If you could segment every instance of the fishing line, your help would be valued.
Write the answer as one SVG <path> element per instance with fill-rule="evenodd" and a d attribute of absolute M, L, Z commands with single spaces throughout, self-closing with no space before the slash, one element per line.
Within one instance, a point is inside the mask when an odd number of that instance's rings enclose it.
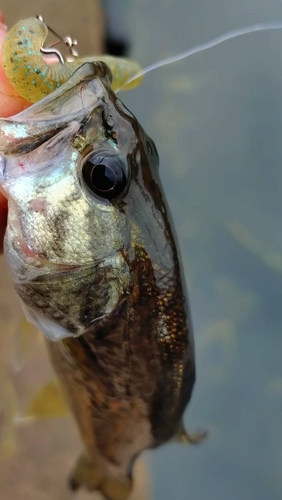
<path fill-rule="evenodd" d="M 260 23 L 233 30 L 224 34 L 219 36 L 212 40 L 198 45 L 179 54 L 163 59 L 148 66 L 141 71 L 137 73 L 132 77 L 121 87 L 115 92 L 121 91 L 124 87 L 124 86 L 154 70 L 176 62 L 180 61 L 189 57 L 195 54 L 206 50 L 214 47 L 226 41 L 240 36 L 259 31 L 282 29 L 282 21 L 273 22 Z"/>

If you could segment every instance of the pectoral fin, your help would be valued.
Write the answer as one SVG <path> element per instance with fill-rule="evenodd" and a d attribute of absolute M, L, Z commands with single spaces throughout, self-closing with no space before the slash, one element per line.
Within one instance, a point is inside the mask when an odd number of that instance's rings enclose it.
<path fill-rule="evenodd" d="M 193 433 L 188 433 L 185 428 L 183 422 L 181 422 L 178 430 L 171 440 L 173 442 L 195 444 L 199 444 L 204 440 L 206 439 L 207 435 L 207 431 L 201 431 Z"/>
<path fill-rule="evenodd" d="M 17 372 L 21 371 L 24 366 L 28 363 L 33 356 L 38 345 L 38 342 L 41 335 L 40 331 L 33 325 L 26 320 L 25 317 L 22 317 L 19 322 L 15 330 L 14 335 L 14 367 Z"/>

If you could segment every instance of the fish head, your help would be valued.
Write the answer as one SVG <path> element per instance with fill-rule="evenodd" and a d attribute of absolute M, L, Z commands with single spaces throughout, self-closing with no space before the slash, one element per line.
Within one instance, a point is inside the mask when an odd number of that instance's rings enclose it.
<path fill-rule="evenodd" d="M 0 184 L 9 200 L 8 223 L 5 239 L 5 252 L 17 290 L 25 306 L 27 315 L 51 338 L 59 338 L 52 334 L 53 322 L 60 327 L 59 337 L 82 334 L 93 324 L 116 312 L 129 293 L 130 281 L 130 262 L 134 259 L 137 244 L 147 245 L 150 233 L 155 233 L 147 251 L 157 255 L 162 251 L 155 242 L 162 239 L 164 228 L 162 221 L 163 202 L 157 187 L 157 171 L 158 157 L 154 143 L 145 133 L 135 118 L 116 97 L 110 88 L 110 72 L 103 63 L 86 63 L 61 87 L 38 103 L 12 118 L 1 120 L 0 145 Z"/>

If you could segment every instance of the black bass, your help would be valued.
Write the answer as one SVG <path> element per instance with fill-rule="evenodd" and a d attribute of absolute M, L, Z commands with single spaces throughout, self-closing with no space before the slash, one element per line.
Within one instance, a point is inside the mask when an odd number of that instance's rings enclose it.
<path fill-rule="evenodd" d="M 5 253 L 19 295 L 28 318 L 40 327 L 46 336 L 53 365 L 65 389 L 85 445 L 85 451 L 79 460 L 70 480 L 73 490 L 83 484 L 90 490 L 99 490 L 108 500 L 126 499 L 132 487 L 132 468 L 135 460 L 144 449 L 156 447 L 177 435 L 184 435 L 182 416 L 191 395 L 195 379 L 195 366 L 192 330 L 178 253 L 168 208 L 161 186 L 158 170 L 158 156 L 154 142 L 148 137 L 136 119 L 116 97 L 111 88 L 111 72 L 104 63 L 86 63 L 65 83 L 51 94 L 18 115 L 1 121 L 0 144 L 0 182 L 9 200 L 8 225 L 5 240 Z"/>

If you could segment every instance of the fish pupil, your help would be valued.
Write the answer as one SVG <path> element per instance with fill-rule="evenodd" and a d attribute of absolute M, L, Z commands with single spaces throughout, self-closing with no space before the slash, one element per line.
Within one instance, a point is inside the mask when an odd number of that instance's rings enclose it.
<path fill-rule="evenodd" d="M 115 156 L 94 156 L 86 162 L 83 168 L 83 174 L 84 180 L 89 188 L 96 194 L 99 196 L 110 200 L 118 196 L 124 189 L 126 185 L 126 178 L 121 159 Z"/>
<path fill-rule="evenodd" d="M 112 168 L 106 165 L 100 164 L 94 166 L 91 173 L 92 182 L 99 191 L 109 191 L 114 189 L 116 184 L 118 181 L 116 173 L 112 170 Z"/>

